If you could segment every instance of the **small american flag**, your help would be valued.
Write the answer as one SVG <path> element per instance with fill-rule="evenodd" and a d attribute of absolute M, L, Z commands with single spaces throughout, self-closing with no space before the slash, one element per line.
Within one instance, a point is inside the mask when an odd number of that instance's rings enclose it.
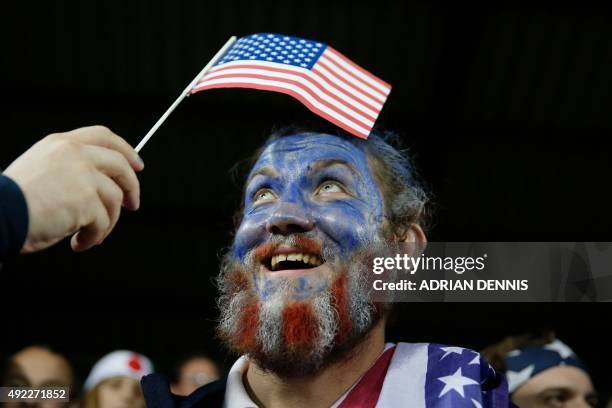
<path fill-rule="evenodd" d="M 356 136 L 366 139 L 370 132 L 391 90 L 390 85 L 359 66 L 325 43 L 271 33 L 259 33 L 239 38 L 225 54 L 196 84 L 191 93 L 216 88 L 252 88 L 285 93 L 297 99 L 313 112 Z"/>

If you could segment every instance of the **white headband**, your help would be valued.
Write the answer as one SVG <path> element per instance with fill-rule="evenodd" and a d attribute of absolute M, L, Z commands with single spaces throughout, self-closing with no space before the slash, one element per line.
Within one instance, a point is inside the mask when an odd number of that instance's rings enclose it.
<path fill-rule="evenodd" d="M 119 350 L 107 354 L 94 365 L 84 384 L 85 391 L 88 391 L 104 380 L 117 376 L 125 376 L 139 380 L 145 375 L 153 373 L 153 366 L 150 360 L 146 357 L 133 351 L 123 350 Z"/>

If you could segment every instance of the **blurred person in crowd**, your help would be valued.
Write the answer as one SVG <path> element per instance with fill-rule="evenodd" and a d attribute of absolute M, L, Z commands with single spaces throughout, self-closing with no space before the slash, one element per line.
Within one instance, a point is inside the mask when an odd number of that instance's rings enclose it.
<path fill-rule="evenodd" d="M 427 242 L 422 226 L 426 221 L 428 197 L 417 177 L 411 160 L 392 144 L 399 138 L 391 132 L 373 132 L 366 141 L 335 128 L 291 127 L 275 132 L 253 156 L 245 184 L 233 242 L 222 261 L 218 284 L 221 294 L 218 303 L 221 314 L 217 333 L 228 349 L 240 356 L 225 379 L 205 385 L 186 398 L 173 397 L 166 382 L 156 374 L 142 379 L 146 399 L 152 406 L 165 407 L 315 407 L 492 407 L 507 407 L 506 381 L 473 350 L 430 343 L 385 343 L 385 326 L 391 303 L 373 301 L 370 280 L 373 257 L 406 252 L 406 246 L 421 247 Z"/>
<path fill-rule="evenodd" d="M 145 408 L 145 403 L 139 382 L 142 376 L 153 373 L 153 365 L 147 357 L 132 351 L 124 350 L 119 350 L 107 354 L 94 365 L 84 384 L 84 408 Z"/>
<path fill-rule="evenodd" d="M 7 408 L 30 407 L 36 406 L 40 408 L 51 408 L 71 406 L 75 404 L 75 379 L 72 367 L 66 357 L 44 346 L 35 345 L 23 349 L 9 358 L 5 372 L 2 377 L 2 387 L 30 387 L 34 388 L 53 387 L 68 387 L 70 403 L 49 401 L 35 403 L 17 402 L 4 403 Z"/>
<path fill-rule="evenodd" d="M 215 361 L 207 355 L 203 353 L 194 353 L 181 360 L 177 367 L 175 375 L 175 380 L 171 385 L 172 392 L 177 395 L 186 396 L 190 394 L 198 388 L 204 385 L 219 379 L 219 369 Z"/>
<path fill-rule="evenodd" d="M 34 252 L 44 249 L 71 235 L 72 250 L 83 251 L 101 243 L 110 233 L 118 221 L 122 206 L 132 210 L 138 209 L 140 202 L 140 188 L 136 173 L 144 168 L 142 160 L 128 143 L 105 127 L 93 126 L 77 129 L 69 132 L 52 134 L 39 141 L 13 162 L 0 176 L 0 262 L 16 254 Z"/>
<path fill-rule="evenodd" d="M 518 336 L 509 337 L 497 344 L 491 346 L 482 351 L 482 355 L 497 369 L 506 373 L 511 400 L 520 408 L 565 408 L 574 407 L 595 408 L 598 402 L 598 398 L 586 367 L 568 345 L 555 338 L 554 332 L 545 332 L 533 335 L 529 334 Z"/>

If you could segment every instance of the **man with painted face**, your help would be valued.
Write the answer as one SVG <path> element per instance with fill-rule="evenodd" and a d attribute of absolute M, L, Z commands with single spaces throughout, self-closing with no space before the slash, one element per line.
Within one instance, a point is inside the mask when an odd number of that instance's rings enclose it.
<path fill-rule="evenodd" d="M 427 197 L 416 178 L 410 161 L 386 141 L 394 135 L 373 133 L 367 141 L 336 130 L 326 132 L 293 128 L 274 133 L 255 155 L 245 184 L 243 202 L 237 218 L 240 222 L 231 248 L 223 259 L 219 279 L 221 315 L 217 333 L 229 350 L 241 356 L 231 369 L 227 379 L 204 386 L 185 399 L 169 395 L 167 384 L 157 376 L 144 377 L 143 384 L 148 405 L 156 406 L 292 407 L 507 407 L 506 382 L 475 351 L 432 344 L 385 343 L 384 328 L 390 304 L 372 301 L 371 296 L 371 258 L 398 250 L 403 243 L 425 244 L 426 239 L 422 227 Z"/>

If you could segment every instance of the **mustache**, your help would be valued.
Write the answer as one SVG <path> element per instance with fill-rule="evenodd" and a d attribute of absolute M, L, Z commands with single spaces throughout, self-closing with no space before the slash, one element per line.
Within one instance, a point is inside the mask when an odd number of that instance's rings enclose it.
<path fill-rule="evenodd" d="M 298 251 L 318 255 L 325 259 L 325 253 L 330 253 L 324 248 L 328 248 L 327 240 L 318 237 L 316 233 L 307 232 L 283 236 L 271 236 L 266 242 L 262 243 L 250 250 L 248 258 L 260 262 L 273 256 L 280 247 L 283 246 L 294 248 Z"/>

